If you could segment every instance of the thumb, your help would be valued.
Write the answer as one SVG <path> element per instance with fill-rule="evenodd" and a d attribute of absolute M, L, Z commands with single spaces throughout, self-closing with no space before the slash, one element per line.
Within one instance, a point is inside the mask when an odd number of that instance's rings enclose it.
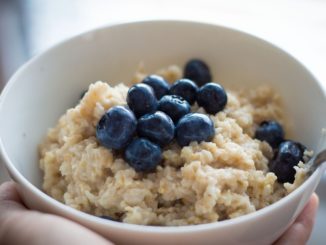
<path fill-rule="evenodd" d="M 6 182 L 0 186 L 0 244 L 13 244 L 17 245 L 24 244 L 45 244 L 50 245 L 55 244 L 89 244 L 106 245 L 113 244 L 97 234 L 76 223 L 57 216 L 44 214 L 34 211 L 27 210 L 19 196 L 16 184 L 12 182 Z"/>
<path fill-rule="evenodd" d="M 5 201 L 12 201 L 20 203 L 21 201 L 20 197 L 19 196 L 16 188 L 16 184 L 12 181 L 7 181 L 9 182 L 4 182 L 4 183 L 0 185 L 0 202 Z"/>
<path fill-rule="evenodd" d="M 318 208 L 319 202 L 318 196 L 314 193 L 310 199 L 308 203 L 302 212 L 298 217 L 296 220 L 290 227 L 274 245 L 283 245 L 298 244 L 296 245 L 302 244 L 306 244 L 309 239 L 310 235 L 312 231 L 315 220 L 316 213 Z"/>
<path fill-rule="evenodd" d="M 11 226 L 12 223 L 15 226 L 16 221 L 23 215 L 21 214 L 27 213 L 27 210 L 23 204 L 21 199 L 18 193 L 16 185 L 14 182 L 10 181 L 11 182 L 6 182 L 0 185 L 0 243 L 5 242 L 5 244 L 12 244 L 7 242 L 5 238 L 12 235 L 11 229 L 6 229 Z"/>
<path fill-rule="evenodd" d="M 0 185 L 0 225 L 4 219 L 8 216 L 8 213 L 25 211 L 26 209 L 18 193 L 16 185 L 14 182 L 10 181 L 11 182 L 6 182 Z"/>

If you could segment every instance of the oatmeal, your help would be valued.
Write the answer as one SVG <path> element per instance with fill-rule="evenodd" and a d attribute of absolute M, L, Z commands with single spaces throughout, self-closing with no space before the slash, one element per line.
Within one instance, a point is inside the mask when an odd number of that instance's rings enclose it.
<path fill-rule="evenodd" d="M 88 91 L 76 106 L 65 113 L 54 128 L 50 129 L 44 141 L 40 146 L 40 166 L 44 173 L 43 190 L 54 198 L 76 209 L 98 216 L 105 216 L 128 223 L 147 225 L 175 226 L 208 223 L 233 218 L 256 211 L 277 201 L 295 189 L 305 180 L 306 172 L 303 162 L 294 167 L 295 175 L 293 183 L 277 181 L 276 171 L 269 171 L 269 164 L 274 155 L 271 145 L 255 138 L 255 132 L 263 121 L 274 120 L 285 126 L 280 96 L 271 88 L 264 86 L 245 91 L 226 90 L 228 100 L 224 109 L 215 114 L 207 114 L 205 110 L 196 103 L 191 106 L 191 112 L 207 115 L 213 123 L 214 131 L 209 141 L 192 142 L 184 146 L 180 146 L 175 139 L 162 148 L 161 161 L 154 171 L 142 172 L 137 171 L 127 163 L 121 152 L 111 149 L 100 144 L 96 136 L 96 128 L 100 120 L 107 110 L 113 107 L 126 104 L 129 87 L 123 84 L 112 87 L 107 83 L 99 81 L 90 85 Z M 176 65 L 157 72 L 170 82 L 181 78 L 182 72 Z M 142 71 L 137 73 L 131 83 L 140 83 L 147 74 Z"/>

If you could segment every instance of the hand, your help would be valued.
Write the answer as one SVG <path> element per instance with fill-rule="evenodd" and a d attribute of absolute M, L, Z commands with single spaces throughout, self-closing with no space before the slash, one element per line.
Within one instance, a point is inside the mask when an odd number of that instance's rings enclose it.
<path fill-rule="evenodd" d="M 19 196 L 16 188 L 16 184 L 12 182 L 5 182 L 0 187 L 0 244 L 17 245 L 24 244 L 42 245 L 67 244 L 86 244 L 107 245 L 112 244 L 99 235 L 84 227 L 78 224 L 60 217 L 29 210 L 24 206 L 22 201 Z"/>
<path fill-rule="evenodd" d="M 308 203 L 304 209 L 295 221 L 288 229 L 274 244 L 275 245 L 289 245 L 293 244 L 300 245 L 305 245 L 307 242 L 310 236 L 315 220 L 316 213 L 318 208 L 319 202 L 318 196 L 314 193 L 311 197 Z"/>

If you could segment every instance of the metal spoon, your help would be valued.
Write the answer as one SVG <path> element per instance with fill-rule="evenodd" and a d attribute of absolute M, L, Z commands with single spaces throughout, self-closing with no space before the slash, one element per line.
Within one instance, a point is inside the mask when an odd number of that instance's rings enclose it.
<path fill-rule="evenodd" d="M 323 165 L 326 167 L 326 164 L 324 164 L 326 161 L 326 149 L 322 149 L 325 147 L 326 143 L 326 128 L 322 128 L 321 131 L 321 136 L 318 143 L 316 151 L 319 152 L 319 153 L 310 159 L 306 165 L 308 169 L 308 170 L 307 174 L 310 175 L 319 167 Z"/>
<path fill-rule="evenodd" d="M 326 149 L 324 149 L 310 160 L 308 164 L 307 164 L 309 169 L 308 174 L 310 175 L 320 166 L 324 164 L 322 163 L 326 163 Z"/>

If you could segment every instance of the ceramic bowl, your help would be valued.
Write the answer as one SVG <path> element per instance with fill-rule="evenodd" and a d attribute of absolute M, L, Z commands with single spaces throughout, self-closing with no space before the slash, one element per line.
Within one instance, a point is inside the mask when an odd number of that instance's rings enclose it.
<path fill-rule="evenodd" d="M 322 128 L 326 126 L 326 101 L 325 92 L 321 85 L 303 65 L 284 51 L 269 43 L 246 33 L 211 24 L 180 21 L 144 21 L 107 26 L 78 36 L 61 43 L 32 59 L 15 73 L 1 94 L 0 103 L 0 142 L 2 157 L 10 175 L 19 185 L 19 190 L 27 206 L 34 209 L 63 216 L 84 225 L 119 244 L 269 244 L 279 237 L 302 210 L 318 183 L 326 166 L 321 167 L 296 190 L 276 203 L 250 214 L 230 220 L 207 224 L 178 227 L 161 227 L 134 225 L 104 220 L 73 209 L 53 199 L 41 191 L 42 174 L 38 166 L 38 155 L 37 148 L 48 128 L 54 126 L 61 115 L 78 101 L 81 92 L 92 82 L 99 80 L 106 81 L 112 84 L 130 80 L 139 63 L 143 62 L 150 73 L 174 63 L 181 66 L 189 59 L 195 57 L 204 59 L 210 66 L 215 80 L 229 88 L 246 88 L 266 84 L 272 86 L 279 92 L 283 99 L 286 115 L 292 123 L 291 130 L 291 138 L 303 142 L 311 149 L 318 151 L 320 137 Z"/>

